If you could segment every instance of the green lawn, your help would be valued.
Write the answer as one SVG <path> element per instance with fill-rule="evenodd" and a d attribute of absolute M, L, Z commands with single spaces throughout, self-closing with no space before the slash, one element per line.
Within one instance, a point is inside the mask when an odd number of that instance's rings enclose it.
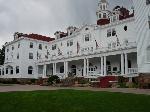
<path fill-rule="evenodd" d="M 55 91 L 45 91 L 25 92 L 18 92 L 4 93 L 0 93 L 0 112 L 149 112 L 150 110 L 150 96 L 146 95 L 125 94 L 121 93 L 100 92 L 83 91 L 69 90 L 59 90 Z"/>

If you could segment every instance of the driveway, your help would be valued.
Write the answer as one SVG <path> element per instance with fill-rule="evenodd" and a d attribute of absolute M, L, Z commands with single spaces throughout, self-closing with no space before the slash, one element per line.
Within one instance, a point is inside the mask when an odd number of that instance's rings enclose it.
<path fill-rule="evenodd" d="M 29 91 L 44 90 L 54 90 L 67 89 L 82 90 L 98 91 L 102 91 L 115 92 L 128 93 L 139 94 L 143 94 L 150 95 L 150 89 L 143 89 L 127 88 L 100 88 L 84 87 L 51 87 L 47 86 L 31 85 L 0 85 L 0 92 L 7 92 L 22 91 Z"/>

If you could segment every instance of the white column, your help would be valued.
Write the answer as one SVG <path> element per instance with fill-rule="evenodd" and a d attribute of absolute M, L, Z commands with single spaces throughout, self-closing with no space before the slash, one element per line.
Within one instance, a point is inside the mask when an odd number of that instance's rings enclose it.
<path fill-rule="evenodd" d="M 107 69 L 106 60 L 106 56 L 104 56 L 104 76 L 108 75 L 107 74 Z"/>
<path fill-rule="evenodd" d="M 89 59 L 87 57 L 87 77 L 89 74 Z"/>
<path fill-rule="evenodd" d="M 57 75 L 57 63 L 55 63 L 55 75 Z"/>
<path fill-rule="evenodd" d="M 129 74 L 128 73 L 128 62 L 127 53 L 125 53 L 125 75 Z"/>
<path fill-rule="evenodd" d="M 103 61 L 104 63 L 103 55 L 101 58 L 101 74 L 104 75 L 104 68 Z"/>
<path fill-rule="evenodd" d="M 121 75 L 124 75 L 124 54 L 122 52 L 121 57 Z"/>
<path fill-rule="evenodd" d="M 53 63 L 53 75 L 56 75 L 56 63 Z"/>
<path fill-rule="evenodd" d="M 84 65 L 83 72 L 83 76 L 86 76 L 86 59 L 84 59 Z"/>
<path fill-rule="evenodd" d="M 64 60 L 64 74 L 63 78 L 66 78 L 66 62 Z"/>
<path fill-rule="evenodd" d="M 68 77 L 68 61 L 66 61 L 66 64 L 65 67 L 66 65 L 65 70 L 66 68 L 65 72 L 65 76 Z"/>

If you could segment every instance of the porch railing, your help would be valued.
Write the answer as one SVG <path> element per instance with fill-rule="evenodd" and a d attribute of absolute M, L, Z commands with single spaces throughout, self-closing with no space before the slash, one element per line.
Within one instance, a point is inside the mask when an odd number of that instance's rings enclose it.
<path fill-rule="evenodd" d="M 138 68 L 128 68 L 128 74 L 137 74 L 138 72 Z"/>

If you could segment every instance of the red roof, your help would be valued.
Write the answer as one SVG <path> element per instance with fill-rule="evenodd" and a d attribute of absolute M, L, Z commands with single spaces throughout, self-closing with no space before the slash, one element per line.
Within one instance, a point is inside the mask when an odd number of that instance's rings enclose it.
<path fill-rule="evenodd" d="M 56 39 L 52 38 L 40 35 L 36 34 L 25 34 L 24 36 L 28 38 L 39 40 L 49 42 L 54 40 Z"/>

